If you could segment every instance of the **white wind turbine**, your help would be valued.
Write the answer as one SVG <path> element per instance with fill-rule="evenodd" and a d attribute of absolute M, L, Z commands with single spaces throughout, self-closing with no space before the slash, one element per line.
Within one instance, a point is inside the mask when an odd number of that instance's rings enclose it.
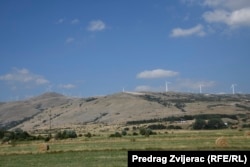
<path fill-rule="evenodd" d="M 238 86 L 235 84 L 233 84 L 231 85 L 232 93 L 235 94 L 235 86 Z"/>
<path fill-rule="evenodd" d="M 171 83 L 166 81 L 166 84 L 165 91 L 168 92 L 168 84 L 169 84 Z"/>
<path fill-rule="evenodd" d="M 199 86 L 200 90 L 200 95 L 202 92 L 202 86 L 204 85 L 200 84 Z"/>

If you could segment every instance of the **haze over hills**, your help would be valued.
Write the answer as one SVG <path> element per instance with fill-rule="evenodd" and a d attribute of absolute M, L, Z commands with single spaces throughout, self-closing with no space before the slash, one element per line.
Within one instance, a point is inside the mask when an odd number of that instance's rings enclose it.
<path fill-rule="evenodd" d="M 29 131 L 39 130 L 53 128 L 63 128 L 92 124 L 119 125 L 123 125 L 129 122 L 147 120 L 158 120 L 171 117 L 176 117 L 182 119 L 186 116 L 204 114 L 238 115 L 246 115 L 248 119 L 245 121 L 250 121 L 250 94 L 221 95 L 205 94 L 178 93 L 174 92 L 161 93 L 157 92 L 148 92 L 138 93 L 128 92 L 118 93 L 100 97 L 78 98 L 68 97 L 54 92 L 50 92 L 22 101 L 0 103 L 0 127 L 8 129 L 22 128 L 23 129 Z"/>

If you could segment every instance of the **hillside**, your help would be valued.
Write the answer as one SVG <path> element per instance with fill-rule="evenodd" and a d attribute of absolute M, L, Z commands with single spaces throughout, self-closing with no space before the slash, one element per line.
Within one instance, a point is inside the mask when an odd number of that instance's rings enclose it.
<path fill-rule="evenodd" d="M 189 116 L 205 114 L 220 114 L 228 120 L 232 115 L 245 117 L 245 121 L 249 121 L 250 109 L 250 95 L 246 94 L 228 95 L 198 94 L 169 92 L 167 93 L 157 93 L 153 92 L 135 93 L 128 92 L 126 93 L 119 93 L 100 97 L 78 98 L 71 98 L 55 93 L 46 93 L 36 97 L 23 101 L 0 103 L 0 126 L 9 129 L 18 127 L 27 130 L 32 131 L 41 129 L 58 128 L 65 128 L 75 126 L 83 126 L 89 124 L 116 125 L 123 125 L 127 123 L 136 123 L 136 121 L 151 120 L 162 120 L 168 118 L 174 117 L 182 120 Z"/>

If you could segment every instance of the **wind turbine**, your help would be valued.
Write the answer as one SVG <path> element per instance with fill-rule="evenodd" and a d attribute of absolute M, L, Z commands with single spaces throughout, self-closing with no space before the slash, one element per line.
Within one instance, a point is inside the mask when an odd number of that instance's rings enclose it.
<path fill-rule="evenodd" d="M 231 85 L 232 93 L 235 94 L 235 86 L 238 86 L 235 84 L 233 84 Z"/>
<path fill-rule="evenodd" d="M 204 85 L 200 84 L 199 87 L 200 91 L 200 95 L 202 92 L 202 86 Z"/>
<path fill-rule="evenodd" d="M 166 91 L 167 93 L 168 91 L 168 84 L 171 83 L 166 81 L 166 89 L 165 87 Z"/>

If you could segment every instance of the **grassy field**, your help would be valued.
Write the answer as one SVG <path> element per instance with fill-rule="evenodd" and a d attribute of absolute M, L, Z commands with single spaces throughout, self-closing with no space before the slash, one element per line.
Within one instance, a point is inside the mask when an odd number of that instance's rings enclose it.
<path fill-rule="evenodd" d="M 0 166 L 9 167 L 35 166 L 38 167 L 42 166 L 51 167 L 49 166 L 58 167 L 65 167 L 86 166 L 90 167 L 94 166 L 97 167 L 99 166 L 104 167 L 127 166 L 127 151 L 130 150 L 250 150 L 250 136 L 245 136 L 245 131 L 231 130 L 216 130 L 198 131 L 182 130 L 170 131 L 166 133 L 163 131 L 159 131 L 157 135 L 153 135 L 149 137 L 145 137 L 140 135 L 136 136 L 126 136 L 119 138 L 110 138 L 106 135 L 95 136 L 90 138 L 82 137 L 71 140 L 49 141 L 50 150 L 42 153 L 38 151 L 38 145 L 43 141 L 21 142 L 13 144 L 4 144 L 0 145 Z M 215 145 L 215 140 L 223 135 L 227 139 L 228 145 L 227 147 L 219 147 Z"/>

